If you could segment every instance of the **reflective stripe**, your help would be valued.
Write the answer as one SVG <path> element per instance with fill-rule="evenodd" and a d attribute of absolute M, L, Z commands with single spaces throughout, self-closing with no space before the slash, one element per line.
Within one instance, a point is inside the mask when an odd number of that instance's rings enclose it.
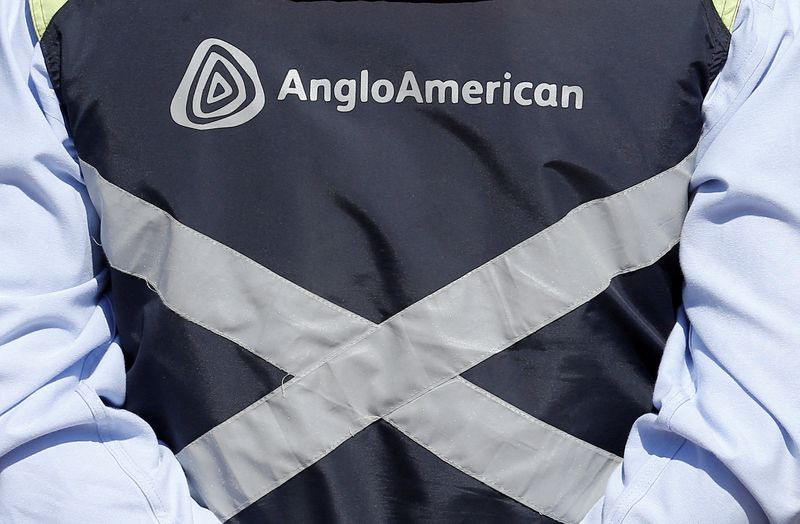
<path fill-rule="evenodd" d="M 84 162 L 83 171 L 100 213 L 107 206 L 116 212 L 103 218 L 103 242 L 109 258 L 115 266 L 122 266 L 127 273 L 150 275 L 147 279 L 172 307 L 186 301 L 180 287 L 159 278 L 160 271 L 148 270 L 153 263 L 141 263 L 143 251 L 156 260 L 171 260 L 171 272 L 182 274 L 193 282 L 216 282 L 221 263 L 240 282 L 252 284 L 271 272 L 253 263 L 237 266 L 240 257 L 229 249 L 183 226 L 162 211 L 126 193 L 101 178 L 95 169 Z M 587 510 L 597 500 L 607 477 L 597 475 L 593 468 L 576 467 L 569 470 L 570 481 L 564 481 L 559 464 L 565 456 L 571 460 L 573 453 L 550 448 L 551 443 L 580 441 L 542 423 L 462 379 L 448 382 L 449 388 L 439 388 L 395 413 L 389 420 L 399 429 L 438 455 L 440 446 L 428 443 L 431 439 L 420 440 L 420 434 L 435 435 L 435 429 L 420 416 L 417 422 L 409 421 L 409 413 L 433 409 L 428 398 L 442 392 L 459 390 L 464 399 L 477 397 L 484 402 L 454 402 L 448 412 L 453 427 L 465 427 L 478 421 L 496 421 L 487 435 L 496 435 L 496 429 L 501 427 L 508 436 L 523 435 L 528 443 L 537 442 L 538 453 L 531 453 L 529 445 L 504 448 L 509 452 L 517 452 L 512 461 L 520 470 L 531 473 L 519 479 L 504 475 L 473 475 L 479 479 L 538 511 L 546 513 L 549 507 L 538 503 L 544 499 L 526 494 L 532 480 L 544 481 L 549 486 L 564 486 L 558 498 L 570 501 L 578 511 L 585 506 Z M 323 299 L 306 292 L 287 302 L 296 306 L 290 315 L 296 319 L 306 317 L 303 321 L 294 323 L 298 330 L 313 322 L 316 308 Z M 194 287 L 192 292 L 205 294 L 201 304 L 186 304 L 186 309 L 201 306 L 206 309 L 232 311 L 231 294 L 207 290 L 204 285 Z M 481 449 L 463 439 L 443 460 L 470 474 L 475 470 L 474 461 L 460 462 L 459 457 L 480 457 Z M 275 353 L 282 347 L 281 340 L 264 339 L 263 357 L 281 362 L 283 369 L 294 374 L 302 373 L 302 368 L 310 364 L 307 360 L 283 358 L 280 353 L 266 354 L 267 346 Z M 342 312 L 339 322 L 363 334 L 376 326 L 367 320 Z M 248 317 L 273 318 L 263 312 L 265 305 L 250 301 L 236 306 L 236 311 Z M 595 458 L 583 461 L 591 466 L 599 462 L 615 465 L 617 458 L 585 443 L 581 450 L 594 450 Z M 324 339 L 324 333 L 317 342 L 320 347 L 335 348 L 338 340 Z M 291 284 L 286 282 L 279 293 L 295 294 Z M 556 435 L 555 439 L 533 438 L 549 431 Z M 580 506 L 574 499 L 581 496 L 588 496 Z M 214 329 L 221 333 L 227 326 L 215 325 Z M 222 335 L 236 340 L 235 332 Z M 586 489 L 585 483 L 594 484 L 594 489 Z M 206 261 L 201 267 L 196 264 L 197 259 Z M 551 516 L 559 518 L 555 511 L 550 511 Z M 171 239 L 167 246 L 162 238 Z M 469 431 L 481 431 L 479 427 Z"/>
<path fill-rule="evenodd" d="M 687 187 L 694 156 L 690 155 L 681 164 L 623 192 L 579 206 L 556 224 L 403 311 L 351 343 L 340 348 L 331 356 L 196 440 L 178 455 L 193 481 L 195 495 L 227 519 L 330 452 L 361 429 L 590 300 L 605 289 L 614 276 L 651 265 L 676 244 L 687 205 Z"/>
<path fill-rule="evenodd" d="M 457 377 L 393 412 L 385 419 L 421 445 L 455 467 L 514 499 L 543 514 L 563 523 L 578 523 L 602 495 L 608 478 L 622 460 L 615 456 L 536 419 L 461 378 Z"/>
<path fill-rule="evenodd" d="M 81 161 L 81 169 L 92 200 L 101 217 L 101 241 L 110 265 L 118 270 L 146 280 L 159 294 L 165 305 L 181 316 L 248 349 L 279 368 L 298 372 L 316 363 L 334 348 L 375 327 L 372 323 L 303 289 L 228 247 L 185 226 L 164 211 L 126 192 L 102 178 L 94 167 Z"/>

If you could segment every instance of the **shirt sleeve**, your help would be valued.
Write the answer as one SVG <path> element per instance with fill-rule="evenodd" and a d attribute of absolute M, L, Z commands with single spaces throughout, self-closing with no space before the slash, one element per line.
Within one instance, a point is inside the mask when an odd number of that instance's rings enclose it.
<path fill-rule="evenodd" d="M 220 521 L 191 500 L 186 479 L 174 455 L 157 440 L 146 422 L 119 408 L 125 396 L 125 371 L 122 353 L 114 335 L 112 312 L 106 294 L 108 275 L 98 243 L 98 219 L 90 203 L 56 99 L 49 82 L 24 0 L 0 1 L 0 522 L 27 523 L 208 523 Z"/>
<path fill-rule="evenodd" d="M 653 397 L 659 413 L 640 418 L 632 429 L 622 465 L 611 479 L 605 496 L 585 519 L 585 523 L 796 523 L 800 517 L 800 389 L 797 382 L 800 375 L 800 2 L 793 0 L 743 0 L 733 33 L 729 60 L 704 101 L 705 126 L 692 183 L 692 200 L 682 236 L 680 255 L 685 278 L 684 306 L 666 348 Z"/>

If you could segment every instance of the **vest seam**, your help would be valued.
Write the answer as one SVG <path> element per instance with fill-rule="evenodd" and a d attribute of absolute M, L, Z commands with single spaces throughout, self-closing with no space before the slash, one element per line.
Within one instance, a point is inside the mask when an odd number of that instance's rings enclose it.
<path fill-rule="evenodd" d="M 722 19 L 720 13 L 713 4 L 713 0 L 699 0 L 704 14 L 706 28 L 712 43 L 712 47 L 710 55 L 705 64 L 709 74 L 708 82 L 705 86 L 707 91 L 726 63 L 731 40 L 731 32 Z"/>
<path fill-rule="evenodd" d="M 712 25 L 709 30 L 717 43 L 728 44 L 730 35 L 732 31 L 725 24 L 719 12 L 713 4 L 713 0 L 701 0 L 700 2 L 706 16 L 708 22 Z M 719 39 L 721 35 L 728 38 Z"/>
<path fill-rule="evenodd" d="M 518 415 L 539 426 L 548 430 L 556 429 L 559 437 L 563 440 L 568 440 L 575 444 L 602 455 L 611 460 L 618 463 L 622 463 L 622 458 L 613 453 L 592 444 L 556 427 L 545 422 L 533 416 L 510 403 L 484 389 L 479 387 L 458 375 L 450 380 L 458 380 L 478 393 L 490 400 L 508 409 Z"/>

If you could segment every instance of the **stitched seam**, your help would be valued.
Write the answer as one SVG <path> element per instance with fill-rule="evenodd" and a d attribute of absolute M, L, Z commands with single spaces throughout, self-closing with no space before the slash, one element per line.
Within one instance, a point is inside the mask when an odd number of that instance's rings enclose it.
<path fill-rule="evenodd" d="M 250 347 L 235 336 L 223 332 L 195 318 L 191 315 L 182 311 L 165 298 L 161 291 L 151 280 L 137 272 L 122 269 L 109 260 L 109 266 L 120 272 L 143 280 L 151 291 L 155 292 L 163 304 L 178 316 L 234 343 L 280 370 L 289 373 L 288 371 L 268 357 Z"/>
<path fill-rule="evenodd" d="M 407 400 L 392 408 L 379 417 L 387 416 L 396 410 L 413 401 L 418 397 L 459 375 L 490 356 L 499 352 L 501 348 L 507 348 L 581 305 L 607 288 L 611 280 L 617 276 L 649 266 L 662 257 L 677 244 L 679 239 L 672 240 L 664 250 L 644 263 L 621 269 L 613 274 L 600 286 L 587 293 L 569 305 L 555 312 L 549 317 L 513 339 L 505 341 L 489 350 L 485 351 L 478 357 L 469 361 L 449 376 L 440 380 L 429 386 L 413 391 Z M 205 440 L 206 436 L 216 429 L 232 423 L 269 400 L 282 391 L 280 387 L 271 392 L 196 439 L 186 446 L 190 446 L 196 442 Z M 284 392 L 295 383 L 303 379 L 308 373 L 295 376 L 282 387 Z M 377 330 L 382 324 L 370 330 L 364 335 L 353 343 L 354 344 Z M 311 370 L 321 367 L 317 366 Z"/>
<path fill-rule="evenodd" d="M 550 317 L 527 330 L 522 334 L 509 341 L 505 341 L 489 350 L 482 355 L 468 362 L 449 377 L 442 380 L 431 386 L 421 389 L 406 401 L 391 410 L 390 413 L 411 402 L 423 394 L 471 368 L 478 363 L 523 339 L 583 304 L 607 288 L 612 280 L 617 276 L 649 266 L 662 257 L 679 242 L 677 238 L 670 242 L 668 247 L 659 254 L 640 265 L 636 265 L 621 269 L 610 276 L 603 285 L 598 287 L 587 293 L 571 304 L 554 313 Z"/>
<path fill-rule="evenodd" d="M 154 292 L 165 306 L 178 316 L 232 342 L 278 369 L 286 373 L 295 375 L 293 379 L 272 391 L 268 396 L 274 395 L 281 390 L 285 392 L 286 387 L 294 381 L 305 369 L 315 366 L 316 363 L 311 364 L 300 370 L 297 374 L 283 365 L 275 362 L 273 358 L 266 354 L 255 349 L 235 336 L 213 327 L 185 312 L 170 302 L 163 294 L 160 288 L 145 276 L 137 272 L 123 269 L 108 260 L 108 265 L 114 269 L 120 272 L 134 277 L 143 280 L 150 290 Z M 373 327 L 370 328 L 370 333 L 377 328 L 377 324 L 370 323 Z M 362 336 L 361 332 L 360 334 L 355 336 Z M 369 322 L 365 318 L 365 322 Z"/>
<path fill-rule="evenodd" d="M 357 431 L 350 434 L 337 441 L 314 456 L 310 463 L 313 464 L 332 451 L 346 441 L 355 436 L 355 434 L 368 426 L 372 423 L 380 419 L 380 417 L 372 417 L 369 423 L 366 424 Z M 290 472 L 286 474 L 280 479 L 274 481 L 265 486 L 265 494 L 284 483 L 305 469 L 309 464 L 303 464 L 294 469 Z M 257 499 L 261 496 L 248 500 L 236 506 L 230 513 L 223 516 L 222 520 L 225 521 L 231 518 L 243 509 L 253 503 Z"/>
<path fill-rule="evenodd" d="M 713 39 L 715 44 L 718 48 L 725 49 L 726 55 L 730 40 L 730 31 L 725 24 L 714 4 L 714 0 L 701 0 L 700 3 L 710 35 Z"/>
<path fill-rule="evenodd" d="M 515 406 L 505 401 L 472 383 L 460 376 L 456 376 L 453 380 L 457 380 L 469 387 L 489 400 L 502 407 L 557 436 L 562 440 L 575 444 L 616 463 L 621 463 L 622 459 L 614 454 L 593 445 L 572 435 L 546 423 L 521 410 Z"/>
<path fill-rule="evenodd" d="M 503 349 L 528 336 L 542 327 L 582 304 L 589 298 L 598 294 L 607 288 L 613 278 L 621 274 L 651 265 L 654 261 L 659 259 L 677 243 L 678 238 L 669 241 L 666 249 L 642 264 L 634 264 L 621 268 L 607 277 L 601 285 L 589 291 L 577 299 L 571 304 L 562 308 L 551 314 L 548 318 L 524 332 L 512 340 L 503 342 L 469 362 L 462 369 L 438 382 L 411 393 L 407 400 L 383 415 L 384 417 L 417 398 L 422 393 L 426 392 L 451 379 L 463 371 Z M 586 203 L 575 208 L 561 220 L 488 262 L 463 276 L 418 302 L 429 300 L 434 296 L 479 270 L 484 270 L 515 251 L 523 248 L 530 242 L 542 235 L 549 235 L 573 221 L 575 214 L 584 209 L 604 204 L 618 198 L 622 197 L 635 190 L 639 190 L 653 184 L 661 178 L 672 173 L 674 168 L 665 171 L 641 183 L 606 198 Z M 407 313 L 408 308 L 379 325 L 375 325 L 365 333 L 320 362 L 289 382 L 287 387 L 298 381 L 351 347 L 356 343 L 387 324 L 390 319 L 396 317 L 400 318 Z M 177 225 L 185 229 L 197 237 L 206 239 L 226 249 L 260 268 L 258 264 L 218 242 L 198 233 L 177 221 L 167 213 L 156 206 L 143 201 L 101 178 L 100 183 L 106 183 L 121 193 L 127 198 L 134 198 L 164 214 Z M 269 490 L 274 486 L 281 484 L 309 465 L 313 463 L 353 435 L 341 438 L 331 446 L 318 453 L 311 459 L 303 462 L 291 472 L 263 487 Z M 281 390 L 277 389 L 221 424 L 217 427 L 231 423 L 267 401 Z M 236 508 L 237 513 L 242 507 L 249 505 L 252 501 L 248 500 Z M 295 285 L 291 284 L 316 299 L 318 298 Z M 207 433 L 194 441 L 204 440 Z M 379 417 L 368 417 L 369 423 Z M 164 300 L 162 294 L 156 291 L 160 298 Z"/>
<path fill-rule="evenodd" d="M 688 396 L 680 392 L 675 395 L 677 402 L 673 408 L 669 409 L 667 414 L 662 420 L 665 425 L 670 431 L 674 431 L 672 424 L 672 420 L 678 411 L 692 399 Z"/>
<path fill-rule="evenodd" d="M 448 377 L 422 389 L 412 392 L 410 398 L 382 416 L 384 416 L 414 400 L 419 395 L 434 388 L 458 375 L 497 352 L 499 348 L 510 346 L 586 302 L 588 298 L 595 296 L 607 288 L 614 277 L 651 265 L 663 256 L 679 242 L 679 236 L 670 241 L 665 249 L 654 257 L 641 264 L 621 268 L 606 278 L 601 285 L 589 291 L 570 304 L 552 313 L 548 318 L 526 330 L 520 335 L 509 341 L 505 341 L 484 352 L 478 357 L 470 361 L 463 367 Z M 383 322 L 376 325 L 315 365 L 310 366 L 306 371 L 295 376 L 283 386 L 282 390 L 285 391 L 314 371 L 346 351 L 359 342 L 387 325 L 390 319 L 398 318 L 407 312 L 408 308 Z M 281 390 L 276 389 L 220 424 L 215 427 L 221 427 L 233 422 L 270 399 Z M 644 187 L 655 182 L 658 178 L 668 175 L 672 170 L 668 170 L 638 185 L 611 196 L 623 195 L 640 187 Z M 415 305 L 427 300 L 475 272 L 480 268 L 472 271 L 438 291 L 418 301 Z M 558 222 L 510 250 L 506 253 L 518 248 L 545 232 L 550 231 Z M 589 205 L 599 205 L 612 197 L 587 203 L 574 209 L 570 214 Z M 501 255 L 483 265 L 495 264 L 505 255 Z M 203 440 L 213 429 L 188 444 Z"/>
<path fill-rule="evenodd" d="M 45 30 L 44 19 L 44 12 L 42 0 L 36 0 L 38 5 L 38 9 L 35 15 L 32 9 L 32 17 L 34 17 L 35 27 L 38 36 L 40 39 Z"/>
<path fill-rule="evenodd" d="M 738 73 L 748 65 L 753 54 L 757 46 L 758 40 L 747 50 L 747 54 L 739 67 L 731 68 L 730 76 L 736 77 Z M 713 129 L 717 126 L 719 121 L 721 121 L 728 112 L 726 110 L 717 120 L 716 122 L 707 128 L 705 132 L 701 134 L 701 139 Z M 723 71 L 727 75 L 727 72 L 724 70 L 730 67 L 730 61 L 726 58 L 726 63 L 717 78 L 722 78 Z M 719 97 L 716 92 L 712 94 L 712 96 L 706 98 L 706 103 L 709 103 Z M 738 97 L 738 93 L 745 87 L 743 86 L 732 96 L 732 100 L 734 100 Z M 731 32 L 731 40 L 733 37 L 732 30 Z"/>
<path fill-rule="evenodd" d="M 727 26 L 727 24 L 725 24 L 725 19 L 727 11 L 727 5 L 729 0 L 725 0 L 722 7 L 721 12 L 720 14 L 724 24 Z"/>
<path fill-rule="evenodd" d="M 55 114 L 45 108 L 43 104 L 39 104 L 40 109 L 44 115 L 48 116 L 64 126 L 66 126 L 65 119 L 61 113 Z M 52 89 L 48 89 L 43 91 L 37 91 L 38 96 L 46 97 L 57 106 L 60 107 L 60 101 L 58 97 Z M 49 77 L 49 73 L 47 70 L 46 59 L 43 48 L 40 43 L 39 50 L 45 63 L 45 73 L 49 82 L 52 83 L 52 81 Z M 31 76 L 29 73 L 29 81 Z"/>
<path fill-rule="evenodd" d="M 106 184 L 130 200 L 134 200 L 136 204 L 148 207 L 163 215 L 173 225 L 204 241 L 212 244 L 260 271 L 267 277 L 302 293 L 328 308 L 363 323 L 369 321 L 350 311 L 340 307 L 312 293 L 291 281 L 275 273 L 251 259 L 224 244 L 193 229 L 182 223 L 162 209 L 128 192 L 102 177 L 95 169 L 102 184 Z"/>
<path fill-rule="evenodd" d="M 733 16 L 731 20 L 731 30 L 735 25 L 735 24 L 741 4 L 741 0 L 737 0 Z"/>
<path fill-rule="evenodd" d="M 63 117 L 57 115 L 51 114 L 53 113 L 49 111 L 44 109 L 45 108 L 40 108 L 43 114 L 55 120 L 59 123 L 63 125 L 65 125 L 65 123 Z"/>
<path fill-rule="evenodd" d="M 741 97 L 745 89 L 749 84 L 752 78 L 756 73 L 758 66 L 763 60 L 766 54 L 767 41 L 757 33 L 755 42 L 749 50 L 747 55 L 740 67 L 733 69 L 732 76 L 736 77 L 747 67 L 750 71 L 745 79 L 739 83 L 739 87 L 731 91 L 731 95 L 728 99 L 728 107 L 702 134 L 699 141 L 703 140 L 721 125 L 722 123 L 727 122 L 733 113 L 738 110 L 741 104 L 735 104 Z M 763 47 L 761 57 L 752 64 L 756 49 Z M 708 99 L 709 104 L 719 97 L 715 91 L 713 98 Z M 769 5 L 759 0 L 753 0 L 763 5 L 771 9 Z M 760 16 L 759 12 L 754 10 L 752 15 L 754 18 Z M 705 155 L 704 151 L 697 159 L 698 164 Z M 772 14 L 770 14 L 769 27 L 772 25 Z M 759 23 L 755 19 L 754 24 Z"/>
<path fill-rule="evenodd" d="M 94 401 L 95 393 L 82 379 L 75 390 L 90 411 L 95 421 L 95 428 L 98 439 L 120 469 L 135 485 L 148 503 L 153 514 L 157 521 L 171 523 L 171 520 L 167 518 L 163 503 L 149 476 L 144 473 L 135 463 L 124 449 L 118 444 L 107 439 L 103 428 L 107 418 L 106 407 L 99 400 L 100 407 Z M 140 475 L 133 474 L 131 468 L 135 469 Z"/>
<path fill-rule="evenodd" d="M 475 269 L 474 269 L 405 309 L 379 324 L 377 329 L 382 329 L 394 319 L 406 316 L 411 309 L 424 302 L 428 302 L 438 295 L 443 293 L 451 287 L 463 280 L 478 272 L 482 272 L 506 259 L 511 254 L 526 247 L 529 243 L 539 240 L 539 237 L 551 236 L 553 232 L 565 227 L 571 221 L 575 220 L 574 215 L 583 210 L 605 204 L 613 199 L 622 198 L 631 192 L 640 190 L 656 182 L 667 175 L 671 175 L 673 167 L 641 183 L 608 197 L 585 203 L 573 209 L 562 219 Z M 312 366 L 305 372 L 295 378 L 301 378 L 348 350 L 367 335 L 367 334 L 353 341 L 327 357 L 316 366 Z M 612 279 L 627 270 L 622 270 L 612 275 Z M 572 305 L 564 309 L 568 310 L 578 306 Z M 287 386 L 291 385 L 295 381 L 290 381 Z M 535 329 L 541 329 L 541 325 Z M 607 282 L 604 287 L 608 286 Z"/>
<path fill-rule="evenodd" d="M 651 456 L 643 467 L 641 472 L 637 474 L 633 485 L 627 495 L 622 497 L 620 501 L 615 505 L 615 509 L 608 521 L 613 524 L 621 524 L 627 517 L 633 509 L 645 496 L 663 473 L 667 466 L 684 446 L 687 442 L 685 438 L 681 438 L 679 443 L 668 457 L 661 457 Z"/>
<path fill-rule="evenodd" d="M 542 508 L 537 504 L 529 500 L 527 497 L 516 495 L 514 491 L 508 488 L 499 480 L 492 479 L 456 462 L 442 455 L 432 446 L 427 445 L 414 433 L 400 426 L 392 420 L 387 420 L 388 423 L 419 445 L 432 453 L 441 460 L 462 472 L 474 478 L 541 514 L 562 523 L 570 523 L 573 521 L 567 521 L 564 516 Z"/>
<path fill-rule="evenodd" d="M 296 474 L 317 461 L 343 442 L 354 436 L 354 433 L 339 440 L 333 445 L 303 462 L 291 472 L 259 489 L 256 498 L 250 498 L 239 506 L 228 518 L 262 496 L 268 493 L 274 488 L 283 484 Z M 487 358 L 496 352 L 496 349 L 473 360 L 449 377 L 427 387 L 410 394 L 410 398 L 378 417 L 369 417 L 370 422 L 358 428 L 358 432 L 377 419 L 388 417 L 394 412 L 417 398 L 426 392 L 431 390 Z M 649 266 L 664 255 L 677 243 L 677 238 L 661 253 L 644 264 L 630 267 L 619 271 L 612 276 L 604 286 L 591 293 L 587 293 L 585 297 L 597 294 L 607 287 L 611 279 L 618 275 Z M 257 401 L 216 427 L 227 425 L 267 401 L 278 393 L 281 389 L 276 389 L 268 395 Z M 511 341 L 504 347 L 509 347 L 547 324 L 561 315 L 554 315 L 553 319 L 543 322 L 530 332 Z M 564 314 L 579 306 L 583 302 L 578 302 L 562 310 Z M 190 445 L 200 441 L 205 441 L 207 436 L 212 430 L 193 441 Z M 295 377 L 288 385 L 302 377 Z"/>
<path fill-rule="evenodd" d="M 674 168 L 668 169 L 640 183 L 608 197 L 584 203 L 572 210 L 562 219 L 475 269 L 469 272 L 389 318 L 379 324 L 375 324 L 347 310 L 329 302 L 292 282 L 276 274 L 258 263 L 227 246 L 188 227 L 160 208 L 135 196 L 103 178 L 94 167 L 87 163 L 95 172 L 101 184 L 106 184 L 127 198 L 135 200 L 137 204 L 146 206 L 165 216 L 174 225 L 205 241 L 209 242 L 262 271 L 268 276 L 288 285 L 327 307 L 344 314 L 364 324 L 370 323 L 373 327 L 346 343 L 338 350 L 332 352 L 316 364 L 301 372 L 284 386 L 284 390 L 289 387 L 297 380 L 304 377 L 346 351 L 369 335 L 382 328 L 395 318 L 402 318 L 412 308 L 423 302 L 429 301 L 460 281 L 479 271 L 484 271 L 490 266 L 495 265 L 512 253 L 521 249 L 541 236 L 548 236 L 575 219 L 574 215 L 583 210 L 605 204 L 611 200 L 627 196 L 630 192 L 640 190 L 671 174 Z M 254 353 L 258 354 L 236 338 L 223 334 L 186 314 L 178 312 L 172 305 L 167 305 L 170 309 L 190 321 L 242 346 Z M 157 294 L 166 305 L 168 304 L 157 285 L 137 272 L 122 269 L 108 261 L 111 266 L 122 272 L 140 278 L 151 284 Z M 612 278 L 630 270 L 626 268 L 612 275 Z M 260 357 L 284 371 L 287 371 L 266 358 Z M 593 291 L 578 300 L 597 292 Z M 571 304 L 567 309 L 577 307 Z M 602 288 L 608 287 L 608 282 Z"/>

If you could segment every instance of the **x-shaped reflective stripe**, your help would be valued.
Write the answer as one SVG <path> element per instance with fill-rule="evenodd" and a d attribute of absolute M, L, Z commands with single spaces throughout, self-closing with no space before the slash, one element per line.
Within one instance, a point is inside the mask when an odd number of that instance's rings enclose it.
<path fill-rule="evenodd" d="M 172 310 L 232 340 L 290 372 L 318 360 L 285 385 L 194 441 L 179 454 L 197 495 L 221 517 L 228 518 L 304 469 L 372 422 L 383 417 L 452 464 L 476 476 L 501 489 L 545 514 L 566 522 L 578 521 L 596 498 L 615 461 L 604 453 L 541 423 L 527 424 L 508 440 L 529 453 L 550 475 L 545 479 L 514 469 L 516 453 L 491 452 L 489 458 L 507 457 L 489 464 L 479 452 L 473 464 L 468 463 L 476 448 L 462 438 L 462 449 L 444 449 L 441 442 L 455 442 L 459 427 L 476 427 L 468 417 L 470 405 L 444 411 L 451 419 L 425 416 L 446 404 L 480 395 L 511 414 L 515 410 L 456 377 L 462 372 L 598 295 L 614 276 L 652 264 L 677 242 L 685 210 L 692 155 L 681 164 L 623 192 L 579 206 L 556 224 L 376 326 L 316 297 L 234 252 L 172 220 L 168 215 L 105 181 L 86 163 L 83 167 L 93 201 L 102 214 L 103 240 L 110 263 L 119 270 L 147 279 Z M 227 318 L 216 292 L 222 291 L 239 318 Z M 259 267 L 242 281 L 236 265 Z M 540 445 L 554 434 L 558 445 Z M 507 420 L 535 420 L 518 413 Z M 537 436 L 531 427 L 546 429 Z M 147 213 L 147 220 L 130 219 Z M 505 487 L 512 478 L 513 490 Z"/>

